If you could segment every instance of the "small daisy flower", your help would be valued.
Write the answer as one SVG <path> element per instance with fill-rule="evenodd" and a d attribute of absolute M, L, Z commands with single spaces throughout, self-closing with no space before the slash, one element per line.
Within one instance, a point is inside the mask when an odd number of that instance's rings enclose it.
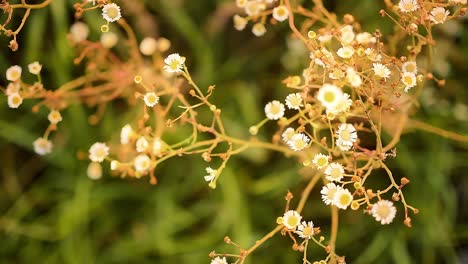
<path fill-rule="evenodd" d="M 417 66 L 416 62 L 412 61 L 408 61 L 404 63 L 403 63 L 402 67 L 402 71 L 405 72 L 409 72 L 415 74 L 417 74 Z"/>
<path fill-rule="evenodd" d="M 321 169 L 326 167 L 329 163 L 329 156 L 327 155 L 321 154 L 323 153 L 319 153 L 315 155 L 312 161 L 312 162 L 316 167 L 317 169 Z"/>
<path fill-rule="evenodd" d="M 417 82 L 416 81 L 416 77 L 414 73 L 409 72 L 405 72 L 402 74 L 401 81 L 405 86 L 405 87 L 404 91 L 406 92 L 413 87 L 416 86 Z"/>
<path fill-rule="evenodd" d="M 105 48 L 110 49 L 114 47 L 118 42 L 118 36 L 113 32 L 105 32 L 101 34 L 100 39 L 101 45 Z"/>
<path fill-rule="evenodd" d="M 207 166 L 206 171 L 209 174 L 205 176 L 204 177 L 205 181 L 210 182 L 211 182 L 215 179 L 217 172 L 217 170 L 210 168 L 212 167 L 208 167 Z"/>
<path fill-rule="evenodd" d="M 351 68 L 348 68 L 346 72 L 346 79 L 352 87 L 360 87 L 362 83 L 362 81 L 361 77 L 357 74 L 355 70 Z"/>
<path fill-rule="evenodd" d="M 284 116 L 284 114 L 285 108 L 283 104 L 276 100 L 275 99 L 274 101 L 267 103 L 264 110 L 267 118 L 271 120 L 277 120 L 282 117 Z"/>
<path fill-rule="evenodd" d="M 22 104 L 23 100 L 19 93 L 13 93 L 8 96 L 8 106 L 11 108 L 17 108 Z"/>
<path fill-rule="evenodd" d="M 19 93 L 20 89 L 20 84 L 17 82 L 12 82 L 8 84 L 6 88 L 5 94 L 8 96 L 15 93 Z"/>
<path fill-rule="evenodd" d="M 283 225 L 287 228 L 291 230 L 293 230 L 299 225 L 302 218 L 302 217 L 297 211 L 293 210 L 288 210 L 283 216 Z"/>
<path fill-rule="evenodd" d="M 436 24 L 441 24 L 445 22 L 450 13 L 449 11 L 442 7 L 434 7 L 430 13 L 430 20 Z"/>
<path fill-rule="evenodd" d="M 345 209 L 350 205 L 353 200 L 353 198 L 352 194 L 348 190 L 344 188 L 341 188 L 335 192 L 333 200 L 333 204 L 337 207 L 341 209 Z"/>
<path fill-rule="evenodd" d="M 343 167 L 341 164 L 334 162 L 327 166 L 324 172 L 324 173 L 326 176 L 325 178 L 331 181 L 336 181 L 336 182 L 340 181 L 343 177 L 345 172 Z"/>
<path fill-rule="evenodd" d="M 373 68 L 374 74 L 380 77 L 385 79 L 390 77 L 391 71 L 384 65 L 380 63 L 373 63 Z"/>
<path fill-rule="evenodd" d="M 372 205 L 371 213 L 373 217 L 383 225 L 388 224 L 392 222 L 396 214 L 396 208 L 391 201 L 385 200 L 381 200 L 376 203 Z"/>
<path fill-rule="evenodd" d="M 306 222 L 307 221 L 303 221 L 302 223 L 298 225 L 296 233 L 302 238 L 309 239 L 314 235 L 314 226 L 312 221 Z"/>
<path fill-rule="evenodd" d="M 225 257 L 221 258 L 219 257 L 217 257 L 211 261 L 210 264 L 228 264 L 228 263 Z"/>
<path fill-rule="evenodd" d="M 247 19 L 236 14 L 235 16 L 234 14 L 233 20 L 234 28 L 239 31 L 240 31 L 244 30 L 247 24 Z"/>
<path fill-rule="evenodd" d="M 153 141 L 153 148 L 152 150 L 154 155 L 156 155 L 160 154 L 163 148 L 163 142 L 158 138 Z"/>
<path fill-rule="evenodd" d="M 256 1 L 248 1 L 245 5 L 244 7 L 245 11 L 248 16 L 255 16 L 265 9 L 265 5 L 260 3 Z"/>
<path fill-rule="evenodd" d="M 165 58 L 164 63 L 166 64 L 164 67 L 165 70 L 170 73 L 174 73 L 181 72 L 183 68 L 183 66 L 185 62 L 185 57 L 181 57 L 178 53 L 174 53 Z"/>
<path fill-rule="evenodd" d="M 7 80 L 14 82 L 20 79 L 21 77 L 22 69 L 20 66 L 16 65 L 9 67 L 6 72 L 6 76 Z"/>
<path fill-rule="evenodd" d="M 102 11 L 102 15 L 105 20 L 109 22 L 114 22 L 118 20 L 122 17 L 120 8 L 117 4 L 113 3 L 111 3 L 103 6 Z"/>
<path fill-rule="evenodd" d="M 351 124 L 342 124 L 338 127 L 338 131 L 336 133 L 337 140 L 336 143 L 341 150 L 346 151 L 350 149 L 357 140 L 358 139 L 357 134 L 355 127 Z"/>
<path fill-rule="evenodd" d="M 96 162 L 102 162 L 109 154 L 109 147 L 104 143 L 97 142 L 92 145 L 89 150 L 89 157 L 91 161 Z"/>
<path fill-rule="evenodd" d="M 94 162 L 92 162 L 88 165 L 87 170 L 87 175 L 90 179 L 95 180 L 97 180 L 101 178 L 102 176 L 102 167 L 100 163 Z"/>
<path fill-rule="evenodd" d="M 120 162 L 116 160 L 112 160 L 110 164 L 110 169 L 113 170 L 117 170 L 120 166 Z"/>
<path fill-rule="evenodd" d="M 140 42 L 139 49 L 142 54 L 147 56 L 151 56 L 157 49 L 157 40 L 151 37 L 146 37 Z"/>
<path fill-rule="evenodd" d="M 266 29 L 263 23 L 258 23 L 254 24 L 252 28 L 252 32 L 255 36 L 259 37 L 264 35 L 266 33 Z"/>
<path fill-rule="evenodd" d="M 33 74 L 37 75 L 41 72 L 42 66 L 42 65 L 38 63 L 40 62 L 35 61 L 35 62 L 29 64 L 28 67 L 29 72 Z"/>
<path fill-rule="evenodd" d="M 345 46 L 338 49 L 337 54 L 340 57 L 346 59 L 350 58 L 354 55 L 355 51 L 351 46 Z"/>
<path fill-rule="evenodd" d="M 145 94 L 143 99 L 146 105 L 146 106 L 150 107 L 154 107 L 159 101 L 159 97 L 153 92 L 149 92 Z"/>
<path fill-rule="evenodd" d="M 356 36 L 356 41 L 360 44 L 366 45 L 370 43 L 376 43 L 376 38 L 371 35 L 370 33 L 366 32 L 361 32 L 363 33 L 358 33 Z"/>
<path fill-rule="evenodd" d="M 145 137 L 141 136 L 141 138 L 140 136 L 136 142 L 136 151 L 139 152 L 144 152 L 148 149 L 149 145 L 149 144 Z"/>
<path fill-rule="evenodd" d="M 86 23 L 80 22 L 76 22 L 70 27 L 70 31 L 71 39 L 77 43 L 86 40 L 89 34 L 89 28 Z"/>
<path fill-rule="evenodd" d="M 284 142 L 287 142 L 291 140 L 292 138 L 296 133 L 294 129 L 290 127 L 288 127 L 282 134 L 282 138 Z"/>
<path fill-rule="evenodd" d="M 321 193 L 321 197 L 323 201 L 326 205 L 330 205 L 334 203 L 334 201 L 335 193 L 342 188 L 338 186 L 333 183 L 328 183 L 327 185 L 323 186 L 320 193 Z"/>
<path fill-rule="evenodd" d="M 128 124 L 126 124 L 121 130 L 120 136 L 120 140 L 121 144 L 127 144 L 131 141 L 130 140 L 134 133 L 132 127 Z"/>
<path fill-rule="evenodd" d="M 37 154 L 41 155 L 45 155 L 51 153 L 53 145 L 50 141 L 42 137 L 38 137 L 33 143 L 34 150 Z"/>
<path fill-rule="evenodd" d="M 289 109 L 299 110 L 299 108 L 303 106 L 302 101 L 302 97 L 300 93 L 291 93 L 293 94 L 289 94 L 286 98 L 286 104 Z"/>
<path fill-rule="evenodd" d="M 333 79 L 338 80 L 344 77 L 345 75 L 345 73 L 340 69 L 336 68 L 336 69 L 329 73 L 329 78 Z"/>
<path fill-rule="evenodd" d="M 401 12 L 407 13 L 415 11 L 419 8 L 419 6 L 417 2 L 417 0 L 400 0 L 398 6 Z"/>
<path fill-rule="evenodd" d="M 151 164 L 151 160 L 148 156 L 144 154 L 139 154 L 141 155 L 136 156 L 133 162 L 134 167 L 137 172 L 140 173 L 144 173 L 150 169 Z"/>
<path fill-rule="evenodd" d="M 52 110 L 48 115 L 48 120 L 49 120 L 51 124 L 56 124 L 60 122 L 61 120 L 62 122 L 62 117 L 59 111 L 55 110 Z"/>
<path fill-rule="evenodd" d="M 288 20 L 289 12 L 285 5 L 281 5 L 273 9 L 273 15 L 272 13 L 273 18 L 280 22 L 285 21 L 287 18 Z"/>
<path fill-rule="evenodd" d="M 329 113 L 335 115 L 348 112 L 353 102 L 350 98 L 350 95 L 346 93 L 344 93 L 343 96 L 337 104 L 333 109 L 327 109 L 327 114 Z"/>
<path fill-rule="evenodd" d="M 310 138 L 304 134 L 302 133 L 296 133 L 287 143 L 292 150 L 297 151 L 303 150 L 303 149 L 307 147 L 310 140 Z"/>
<path fill-rule="evenodd" d="M 334 85 L 325 83 L 319 90 L 317 93 L 317 98 L 325 108 L 329 109 L 333 109 L 336 106 L 343 96 L 343 93 L 341 89 Z"/>

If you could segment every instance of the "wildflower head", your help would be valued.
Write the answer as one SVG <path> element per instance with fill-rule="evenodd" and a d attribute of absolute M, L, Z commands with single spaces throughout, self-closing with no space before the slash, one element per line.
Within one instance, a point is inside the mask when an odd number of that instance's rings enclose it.
<path fill-rule="evenodd" d="M 317 98 L 324 107 L 328 109 L 332 109 L 336 106 L 343 96 L 343 93 L 341 89 L 334 85 L 325 83 L 321 88 L 320 88 L 317 94 Z"/>
<path fill-rule="evenodd" d="M 302 223 L 298 225 L 296 233 L 302 238 L 309 239 L 314 235 L 314 226 L 312 221 L 306 222 L 307 221 L 303 221 Z"/>
<path fill-rule="evenodd" d="M 52 110 L 48 115 L 48 120 L 49 120 L 51 124 L 56 124 L 60 122 L 61 120 L 62 122 L 62 117 L 59 111 L 55 110 Z"/>
<path fill-rule="evenodd" d="M 372 205 L 371 213 L 373 217 L 383 225 L 384 224 L 388 224 L 392 222 L 396 214 L 396 209 L 392 202 L 387 200 L 381 200 L 376 203 Z"/>
<path fill-rule="evenodd" d="M 288 210 L 283 216 L 283 220 L 282 224 L 287 228 L 291 230 L 293 230 L 299 225 L 302 218 L 302 217 L 297 211 L 293 210 Z"/>
<path fill-rule="evenodd" d="M 417 0 L 400 0 L 398 6 L 401 12 L 407 13 L 415 11 L 419 8 L 419 6 L 417 2 Z"/>
<path fill-rule="evenodd" d="M 104 143 L 97 142 L 92 145 L 89 150 L 89 157 L 91 161 L 96 162 L 102 162 L 109 154 L 109 147 Z"/>
<path fill-rule="evenodd" d="M 344 151 L 346 151 L 350 149 L 357 140 L 358 139 L 356 130 L 352 124 L 341 124 L 338 129 L 337 133 L 336 134 L 337 139 L 336 143 L 339 148 Z"/>
<path fill-rule="evenodd" d="M 302 133 L 297 133 L 292 136 L 292 137 L 287 143 L 291 149 L 295 151 L 299 151 L 305 149 L 308 145 L 310 141 L 310 138 L 304 134 Z"/>
<path fill-rule="evenodd" d="M 38 137 L 33 143 L 34 150 L 37 154 L 41 155 L 45 155 L 51 153 L 52 149 L 53 146 L 51 142 L 45 138 L 41 137 Z"/>
<path fill-rule="evenodd" d="M 286 104 L 289 109 L 299 110 L 300 107 L 303 106 L 302 101 L 303 101 L 300 93 L 291 93 L 293 94 L 289 94 L 286 98 Z"/>
<path fill-rule="evenodd" d="M 23 99 L 19 93 L 17 92 L 8 95 L 8 106 L 11 108 L 17 108 L 22 104 L 23 100 Z"/>
<path fill-rule="evenodd" d="M 271 120 L 277 120 L 282 117 L 284 116 L 284 114 L 285 108 L 283 104 L 276 100 L 273 101 L 268 103 L 267 103 L 264 110 L 265 110 L 266 117 Z"/>
<path fill-rule="evenodd" d="M 316 167 L 317 169 L 321 169 L 326 167 L 329 163 L 329 156 L 327 155 L 321 154 L 323 153 L 319 153 L 315 155 L 312 161 L 312 162 Z"/>
<path fill-rule="evenodd" d="M 353 198 L 352 194 L 348 190 L 344 188 L 339 188 L 334 195 L 333 204 L 339 208 L 341 209 L 345 209 L 350 205 L 353 200 Z"/>
<path fill-rule="evenodd" d="M 6 72 L 6 76 L 7 80 L 14 82 L 20 79 L 21 77 L 22 69 L 20 66 L 16 65 L 9 67 Z"/>
<path fill-rule="evenodd" d="M 145 94 L 143 99 L 146 105 L 146 106 L 150 107 L 154 107 L 159 101 L 159 97 L 153 92 L 149 92 Z"/>
<path fill-rule="evenodd" d="M 139 46 L 139 49 L 142 54 L 147 56 L 151 56 L 157 49 L 157 40 L 151 37 L 145 37 L 141 42 Z"/>
<path fill-rule="evenodd" d="M 39 62 L 35 61 L 35 62 L 29 64 L 28 67 L 29 72 L 33 74 L 37 75 L 41 72 L 42 66 Z"/>
<path fill-rule="evenodd" d="M 447 19 L 447 18 L 450 13 L 449 11 L 442 7 L 436 7 L 432 9 L 429 16 L 431 21 L 436 24 L 440 24 L 444 23 Z"/>
<path fill-rule="evenodd" d="M 273 14 L 272 14 L 274 19 L 280 22 L 284 21 L 284 20 L 288 19 L 289 13 L 288 9 L 283 5 L 281 5 L 273 9 Z"/>
<path fill-rule="evenodd" d="M 164 67 L 165 70 L 170 73 L 174 73 L 181 72 L 183 68 L 183 66 L 185 62 L 185 57 L 181 57 L 178 53 L 173 53 L 175 54 L 170 54 L 166 59 L 165 57 L 164 63 L 166 64 Z"/>
<path fill-rule="evenodd" d="M 328 165 L 325 170 L 326 179 L 330 180 L 331 181 L 340 181 L 343 177 L 344 173 L 344 169 L 342 165 L 338 163 L 335 162 Z"/>
<path fill-rule="evenodd" d="M 102 11 L 102 15 L 105 20 L 109 22 L 114 22 L 118 20 L 122 17 L 121 14 L 120 6 L 114 3 L 110 3 L 103 6 Z"/>

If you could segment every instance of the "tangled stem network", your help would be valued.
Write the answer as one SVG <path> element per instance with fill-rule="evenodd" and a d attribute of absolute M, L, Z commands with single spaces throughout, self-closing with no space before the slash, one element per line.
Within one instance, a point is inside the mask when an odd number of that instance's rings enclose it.
<path fill-rule="evenodd" d="M 431 72 L 431 54 L 435 41 L 432 34 L 433 27 L 464 15 L 466 10 L 463 1 L 438 2 L 402 0 L 397 3 L 385 0 L 386 9 L 376 14 L 389 19 L 397 25 L 394 34 L 411 42 L 404 51 L 398 50 L 398 42 L 386 37 L 377 29 L 373 32 L 365 32 L 352 15 L 348 14 L 341 19 L 326 9 L 321 0 L 312 0 L 312 8 L 309 9 L 286 0 L 236 0 L 240 13 L 232 17 L 236 30 L 244 30 L 251 22 L 253 35 L 260 37 L 268 33 L 268 29 L 278 23 L 287 23 L 295 39 L 308 49 L 308 65 L 300 74 L 286 78 L 283 82 L 291 92 L 286 98 L 271 101 L 264 106 L 265 118 L 248 129 L 252 137 L 245 139 L 231 136 L 223 123 L 221 108 L 211 101 L 215 86 L 199 87 L 191 75 L 186 63 L 191 60 L 178 53 L 169 53 L 170 41 L 164 38 L 149 38 L 139 41 L 132 27 L 125 19 L 125 9 L 109 0 L 79 1 L 74 5 L 76 18 L 80 19 L 86 12 L 100 12 L 103 16 L 100 41 L 89 40 L 89 26 L 81 21 L 72 25 L 68 38 L 76 53 L 75 64 L 83 64 L 85 69 L 83 75 L 54 89 L 47 89 L 41 81 L 41 66 L 38 61 L 28 65 L 29 73 L 35 75 L 37 81 L 30 83 L 23 82 L 21 65 L 13 65 L 6 73 L 8 84 L 4 89 L 10 108 L 19 108 L 25 99 L 36 101 L 34 112 L 45 106 L 50 112 L 48 118 L 50 123 L 43 134 L 33 144 L 38 155 L 46 155 L 54 150 L 50 134 L 57 129 L 62 118 L 61 113 L 72 104 L 83 104 L 97 110 L 89 118 L 89 123 L 95 124 L 100 121 L 107 106 L 118 99 L 126 102 L 129 107 L 138 109 L 134 122 L 127 124 L 120 130 L 120 142 L 97 142 L 90 147 L 88 153 L 80 152 L 78 158 L 92 160 L 87 172 L 92 179 L 101 177 L 103 162 L 109 162 L 111 174 L 122 177 L 137 178 L 148 177 L 151 184 L 157 184 L 156 169 L 159 164 L 175 156 L 200 155 L 207 164 L 216 158 L 221 162 L 217 169 L 207 166 L 204 178 L 210 188 L 215 189 L 218 181 L 231 158 L 249 149 L 258 148 L 274 151 L 296 159 L 299 163 L 315 172 L 304 187 L 296 207 L 292 205 L 293 194 L 287 191 L 285 211 L 278 214 L 275 227 L 249 248 L 243 248 L 227 237 L 223 240 L 237 249 L 236 253 L 209 253 L 213 263 L 227 263 L 227 258 L 243 264 L 247 257 L 277 233 L 289 238 L 295 251 L 303 252 L 303 263 L 346 263 L 345 258 L 335 251 L 339 224 L 339 210 L 361 209 L 382 224 L 390 224 L 398 213 L 396 204 L 401 204 L 404 212 L 404 225 L 411 226 L 411 215 L 419 212 L 406 201 L 403 189 L 411 180 L 394 174 L 386 164 L 387 158 L 396 156 L 396 147 L 405 128 L 415 127 L 456 140 L 467 142 L 467 137 L 413 120 L 409 117 L 428 80 L 443 86 L 445 81 L 436 78 Z M 32 10 L 47 7 L 53 0 L 46 0 L 39 4 L 28 4 L 23 0 L 18 5 L 3 0 L 0 7 L 9 17 L 0 27 L 3 33 L 11 38 L 10 47 L 13 51 L 18 49 L 17 36 L 25 24 Z M 321 201 L 331 209 L 330 238 L 320 237 L 321 229 L 300 215 L 307 204 Z M 381 190 L 374 190 L 366 183 L 377 171 L 385 172 L 389 185 Z M 255 136 L 267 122 L 276 124 L 277 128 L 270 141 L 262 141 Z M 311 262 L 306 249 L 312 244 L 324 250 L 325 256 L 319 260 Z M 26 9 L 19 27 L 15 30 L 7 29 L 16 9 Z M 189 127 L 191 132 L 179 140 L 169 139 L 173 131 Z M 420 54 L 427 50 L 429 54 L 427 64 L 423 66 L 416 62 Z M 360 143 L 362 138 L 376 138 L 371 148 Z M 125 46 L 127 54 L 115 53 L 112 48 L 117 45 Z M 210 121 L 200 118 L 199 113 L 208 110 L 210 114 Z M 390 140 L 384 141 L 381 135 L 387 130 L 392 131 Z M 320 197 L 311 197 L 313 189 L 320 189 Z"/>

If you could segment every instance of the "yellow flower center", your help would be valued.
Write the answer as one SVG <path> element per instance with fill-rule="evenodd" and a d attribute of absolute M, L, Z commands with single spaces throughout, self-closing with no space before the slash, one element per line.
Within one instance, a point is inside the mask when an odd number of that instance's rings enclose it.
<path fill-rule="evenodd" d="M 312 227 L 308 226 L 306 226 L 303 230 L 302 232 L 304 236 L 308 237 L 313 235 L 314 232 Z"/>
<path fill-rule="evenodd" d="M 298 225 L 299 223 L 299 218 L 293 215 L 293 216 L 288 217 L 286 222 L 288 226 L 294 227 Z"/>
<path fill-rule="evenodd" d="M 107 14 L 110 18 L 114 19 L 114 18 L 118 17 L 119 12 L 117 8 L 112 7 L 107 9 Z"/>
<path fill-rule="evenodd" d="M 386 218 L 390 213 L 390 208 L 387 206 L 379 206 L 378 211 L 377 209 L 377 214 L 382 218 Z"/>
<path fill-rule="evenodd" d="M 343 139 L 341 140 L 348 141 L 351 139 L 351 134 L 348 130 L 344 130 L 340 132 L 340 137 Z"/>
<path fill-rule="evenodd" d="M 325 166 L 328 162 L 328 159 L 324 157 L 322 157 L 317 160 L 317 165 L 321 167 Z"/>
<path fill-rule="evenodd" d="M 348 195 L 346 194 L 344 194 L 340 196 L 339 201 L 341 205 L 348 205 L 351 201 L 352 198 Z"/>
<path fill-rule="evenodd" d="M 335 97 L 336 98 L 334 93 L 332 92 L 326 92 L 324 95 L 324 99 L 326 102 L 330 102 L 330 103 L 335 101 Z"/>

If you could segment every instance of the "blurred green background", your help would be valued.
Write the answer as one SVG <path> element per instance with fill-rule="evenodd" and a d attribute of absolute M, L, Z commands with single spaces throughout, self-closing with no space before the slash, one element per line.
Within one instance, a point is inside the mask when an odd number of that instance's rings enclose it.
<path fill-rule="evenodd" d="M 171 159 L 157 168 L 159 184 L 151 187 L 145 179 L 139 181 L 114 178 L 107 174 L 99 181 L 90 180 L 86 175 L 87 162 L 76 160 L 76 151 L 86 151 L 93 142 L 117 139 L 120 127 L 133 120 L 116 115 L 123 109 L 108 107 L 102 122 L 96 126 L 88 125 L 87 116 L 94 111 L 76 104 L 63 113 L 64 120 L 52 137 L 55 147 L 51 155 L 41 158 L 32 152 L 32 143 L 47 126 L 46 108 L 35 114 L 30 111 L 35 102 L 27 101 L 18 109 L 9 109 L 3 95 L 0 105 L 0 263 L 209 263 L 208 253 L 212 251 L 236 253 L 236 249 L 222 243 L 225 235 L 246 249 L 275 226 L 275 219 L 284 211 L 284 194 L 290 189 L 297 198 L 311 173 L 300 168 L 296 161 L 268 151 L 251 151 L 231 159 L 221 178 L 216 190 L 209 189 L 203 179 L 205 166 L 219 166 L 218 160 L 209 165 L 198 156 Z M 308 58 L 308 54 L 288 38 L 290 33 L 286 25 L 269 26 L 267 35 L 261 38 L 254 37 L 248 28 L 241 33 L 233 29 L 231 18 L 237 11 L 233 1 L 208 0 L 200 1 L 118 1 L 141 40 L 144 36 L 164 36 L 173 42 L 171 50 L 185 55 L 194 78 L 201 87 L 216 84 L 213 102 L 223 109 L 223 118 L 229 134 L 247 138 L 247 128 L 262 119 L 264 103 L 274 98 L 282 98 L 290 92 L 281 85 L 281 80 L 290 75 L 299 75 Z M 381 226 L 368 215 L 352 211 L 340 212 L 340 228 L 338 238 L 338 253 L 347 256 L 348 263 L 468 263 L 468 144 L 451 141 L 423 131 L 409 131 L 397 146 L 398 154 L 389 164 L 397 177 L 408 177 L 412 183 L 404 189 L 407 200 L 422 211 L 413 217 L 413 229 L 403 226 L 402 207 L 397 207 L 400 212 L 392 225 Z M 447 86 L 441 89 L 428 82 L 416 119 L 461 134 L 468 134 L 468 75 L 468 36 L 466 19 L 437 27 L 438 47 L 435 51 L 434 70 L 436 75 L 447 80 Z M 81 73 L 72 63 L 74 56 L 65 37 L 73 20 L 72 1 L 55 0 L 47 9 L 33 11 L 19 38 L 20 51 L 13 53 L 7 47 L 9 39 L 0 35 L 0 73 L 16 63 L 24 67 L 37 59 L 42 63 L 45 87 L 53 89 Z M 367 31 L 379 28 L 384 32 L 391 32 L 391 22 L 377 15 L 382 3 L 374 0 L 352 1 L 330 1 L 326 6 L 339 14 L 352 13 Z M 290 240 L 277 235 L 249 257 L 247 263 L 301 263 L 302 254 L 292 251 Z M 311 219 L 328 236 L 330 227 L 329 209 L 320 201 L 318 191 L 314 191 L 303 213 L 305 219 Z M 84 19 L 91 27 L 91 39 L 97 40 L 102 19 L 98 11 L 86 14 Z M 326 255 L 316 247 L 310 247 L 309 260 L 319 260 Z M 274 126 L 269 126 L 258 135 L 265 140 L 270 140 Z M 374 177 L 376 186 L 382 183 L 377 172 Z M 294 57 L 297 65 L 285 62 Z M 5 77 L 1 77 L 1 85 L 6 85 Z"/>

